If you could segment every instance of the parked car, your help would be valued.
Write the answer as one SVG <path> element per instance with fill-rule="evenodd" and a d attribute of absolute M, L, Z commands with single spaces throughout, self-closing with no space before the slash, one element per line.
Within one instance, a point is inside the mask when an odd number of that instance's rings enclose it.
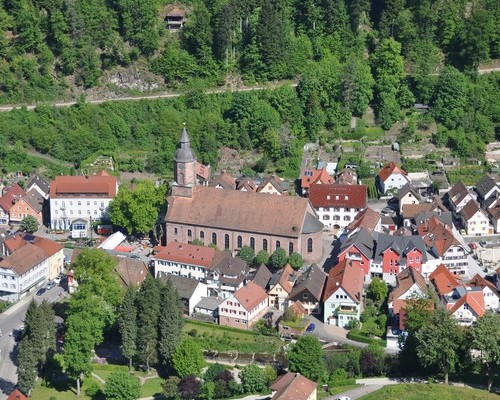
<path fill-rule="evenodd" d="M 315 328 L 315 324 L 314 323 L 310 323 L 306 329 L 306 332 L 313 332 Z"/>
<path fill-rule="evenodd" d="M 42 295 L 46 292 L 46 288 L 40 288 L 36 293 L 37 296 L 41 296 Z"/>
<path fill-rule="evenodd" d="M 52 281 L 51 281 L 47 283 L 46 288 L 48 290 L 52 289 L 55 285 L 56 287 L 56 283 Z"/>
<path fill-rule="evenodd" d="M 471 242 L 470 244 L 469 242 L 469 247 L 473 250 L 477 249 L 477 244 L 473 242 Z"/>

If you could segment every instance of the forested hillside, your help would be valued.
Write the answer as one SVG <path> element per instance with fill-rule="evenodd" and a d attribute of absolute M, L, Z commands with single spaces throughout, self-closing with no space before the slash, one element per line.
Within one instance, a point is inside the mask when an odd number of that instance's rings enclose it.
<path fill-rule="evenodd" d="M 307 141 L 357 136 L 348 130 L 351 116 L 363 116 L 369 105 L 373 108 L 379 125 L 386 130 L 410 114 L 415 103 L 429 104 L 432 110 L 425 118 L 439 123 L 433 141 L 451 147 L 458 156 L 482 156 L 484 146 L 498 134 L 500 115 L 500 74 L 476 75 L 479 63 L 500 57 L 500 2 L 496 0 L 294 0 L 222 0 L 188 1 L 181 4 L 187 12 L 187 23 L 179 33 L 167 32 L 164 18 L 169 2 L 163 0 L 0 0 L 0 103 L 28 102 L 68 97 L 75 90 L 110 84 L 104 78 L 107 72 L 132 68 L 161 77 L 166 87 L 187 87 L 189 95 L 184 100 L 106 104 L 98 107 L 82 103 L 70 109 L 38 108 L 35 113 L 21 111 L 0 115 L 0 135 L 4 170 L 18 164 L 23 145 L 76 165 L 98 149 L 116 153 L 121 149 L 142 152 L 121 161 L 128 168 L 164 173 L 183 122 L 188 121 L 201 160 L 215 164 L 220 145 L 259 150 L 264 156 L 263 165 L 269 160 L 277 162 L 282 171 L 298 170 L 302 145 Z M 249 83 L 292 78 L 300 79 L 297 89 L 286 87 L 270 92 L 204 96 L 200 89 L 222 84 L 228 75 L 238 77 Z M 402 139 L 414 140 L 409 128 Z M 159 154 L 147 153 L 160 148 Z"/>

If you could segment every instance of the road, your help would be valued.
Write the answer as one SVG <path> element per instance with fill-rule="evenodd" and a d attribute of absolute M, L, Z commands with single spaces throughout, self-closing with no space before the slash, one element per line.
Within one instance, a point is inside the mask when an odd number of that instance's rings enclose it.
<path fill-rule="evenodd" d="M 355 383 L 363 385 L 357 388 L 325 398 L 325 400 L 335 400 L 342 396 L 346 396 L 353 400 L 358 399 L 383 387 L 383 386 L 396 384 L 407 383 L 407 381 L 388 378 L 369 378 L 365 379 L 357 379 Z"/>
<path fill-rule="evenodd" d="M 2 337 L 0 337 L 0 400 L 6 400 L 13 387 L 17 382 L 16 359 L 17 346 L 13 336 L 9 336 L 9 333 L 23 325 L 25 315 L 30 302 L 33 298 L 38 302 L 46 300 L 52 303 L 58 301 L 63 290 L 62 286 L 57 286 L 46 292 L 41 296 L 37 296 L 34 293 L 22 299 L 0 315 L 0 328 L 2 332 Z"/>

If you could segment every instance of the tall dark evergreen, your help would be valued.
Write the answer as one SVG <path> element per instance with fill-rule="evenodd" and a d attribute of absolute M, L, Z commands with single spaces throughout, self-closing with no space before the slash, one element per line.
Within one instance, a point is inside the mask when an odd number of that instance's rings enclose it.
<path fill-rule="evenodd" d="M 137 333 L 138 329 L 137 322 L 137 310 L 136 305 L 137 289 L 134 287 L 130 287 L 127 291 L 125 295 L 120 309 L 120 313 L 118 322 L 122 341 L 122 354 L 129 359 L 129 369 L 132 369 L 132 362 L 137 353 Z"/>
<path fill-rule="evenodd" d="M 152 363 L 157 362 L 158 332 L 158 320 L 160 308 L 160 286 L 157 280 L 150 275 L 148 275 L 142 285 L 138 293 L 136 302 L 137 306 L 137 323 L 138 327 L 137 336 L 137 355 L 140 362 L 145 364 L 148 371 Z"/>
<path fill-rule="evenodd" d="M 177 291 L 169 280 L 161 289 L 161 307 L 159 315 L 159 347 L 159 353 L 161 362 L 167 367 L 170 367 L 171 358 L 180 343 L 182 338 L 183 316 L 183 309 Z"/>
<path fill-rule="evenodd" d="M 38 361 L 37 352 L 28 336 L 25 336 L 19 344 L 18 351 L 18 366 L 17 370 L 18 380 L 18 385 L 23 393 L 27 393 L 34 388 L 38 373 L 37 369 Z"/>

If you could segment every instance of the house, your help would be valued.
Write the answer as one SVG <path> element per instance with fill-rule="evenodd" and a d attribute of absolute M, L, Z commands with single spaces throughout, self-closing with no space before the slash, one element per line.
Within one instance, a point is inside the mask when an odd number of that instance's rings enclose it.
<path fill-rule="evenodd" d="M 44 197 L 44 199 L 48 199 L 50 190 L 50 181 L 43 177 L 35 174 L 30 177 L 25 186 L 27 192 L 28 192 L 33 189 L 35 189 L 40 195 Z"/>
<path fill-rule="evenodd" d="M 368 233 L 372 234 L 374 232 L 381 232 L 381 218 L 379 213 L 368 207 L 358 213 L 353 221 L 347 226 L 346 230 L 350 236 L 361 229 L 365 229 Z"/>
<path fill-rule="evenodd" d="M 220 325 L 229 326 L 242 329 L 250 329 L 253 324 L 260 318 L 267 308 L 268 302 L 268 295 L 262 288 L 253 282 L 249 282 L 244 286 L 239 289 L 232 295 L 226 299 L 220 304 L 218 313 Z"/>
<path fill-rule="evenodd" d="M 302 196 L 308 196 L 310 186 L 314 184 L 318 185 L 325 184 L 333 184 L 334 180 L 330 174 L 327 171 L 326 167 L 316 170 L 318 169 L 310 170 L 303 170 L 301 178 L 301 188 Z"/>
<path fill-rule="evenodd" d="M 55 180 L 51 181 L 50 188 L 50 223 L 51 229 L 59 230 L 70 230 L 76 234 L 81 238 L 86 238 L 92 220 L 99 220 L 108 218 L 108 208 L 110 203 L 115 197 L 118 191 L 118 185 L 117 178 L 108 174 L 103 170 L 96 175 L 90 176 L 56 176 Z M 73 224 L 78 225 L 73 228 Z"/>
<path fill-rule="evenodd" d="M 409 182 L 406 172 L 395 164 L 394 162 L 390 162 L 380 170 L 376 178 L 377 183 L 379 189 L 382 194 L 386 194 L 389 191 L 398 190 L 402 187 Z"/>
<path fill-rule="evenodd" d="M 220 305 L 226 299 L 211 296 L 209 297 L 204 297 L 195 305 L 194 309 L 194 313 L 199 317 L 207 318 L 211 322 L 216 322 L 218 317 L 218 309 Z"/>
<path fill-rule="evenodd" d="M 23 196 L 11 207 L 10 212 L 10 222 L 16 224 L 20 224 L 24 218 L 28 216 L 33 216 L 40 226 L 43 222 L 43 208 L 45 199 L 36 189 L 32 189 Z"/>
<path fill-rule="evenodd" d="M 196 169 L 196 177 L 200 185 L 204 185 L 205 187 L 209 183 L 211 175 L 211 167 L 209 166 L 205 166 L 204 164 L 197 162 L 195 167 Z"/>
<path fill-rule="evenodd" d="M 493 234 L 493 228 L 490 224 L 490 220 L 484 211 L 480 207 L 478 203 L 474 200 L 470 200 L 462 209 L 460 213 L 463 224 L 468 236 L 477 236 L 488 235 Z"/>
<path fill-rule="evenodd" d="M 220 189 L 225 189 L 232 190 L 236 189 L 236 180 L 230 175 L 225 172 L 223 172 L 218 175 L 215 176 L 211 181 L 209 185 L 209 186 Z"/>
<path fill-rule="evenodd" d="M 318 184 L 312 184 L 309 190 L 309 199 L 317 214 L 319 219 L 325 227 L 337 230 L 346 228 L 355 218 L 358 213 L 366 208 L 367 204 L 367 187 L 363 185 Z"/>
<path fill-rule="evenodd" d="M 345 258 L 330 270 L 326 283 L 323 297 L 324 309 L 324 323 L 341 327 L 345 327 L 353 320 L 359 320 L 362 308 L 362 296 L 365 273 L 361 267 L 356 263 Z"/>
<path fill-rule="evenodd" d="M 31 243 L 27 243 L 16 251 L 2 260 L 0 263 L 0 298 L 5 301 L 13 302 L 18 300 L 25 296 L 39 286 L 46 282 L 49 272 L 49 266 L 48 257 L 45 251 Z"/>
<path fill-rule="evenodd" d="M 490 223 L 493 227 L 495 233 L 500 233 L 500 205 L 492 208 L 488 208 L 487 210 L 487 214 L 489 218 Z"/>
<path fill-rule="evenodd" d="M 288 305 L 288 298 L 292 291 L 295 282 L 297 278 L 297 273 L 293 269 L 290 264 L 286 264 L 281 270 L 277 271 L 273 274 L 269 283 L 269 288 L 268 292 L 269 300 L 269 306 L 284 311 Z"/>
<path fill-rule="evenodd" d="M 183 276 L 169 275 L 163 275 L 159 278 L 164 281 L 170 281 L 177 292 L 183 307 L 184 314 L 189 316 L 193 314 L 195 306 L 201 301 L 201 299 L 208 296 L 208 289 L 206 284 L 195 279 L 188 278 Z"/>
<path fill-rule="evenodd" d="M 0 199 L 0 225 L 8 225 L 10 222 L 10 215 L 17 219 L 22 215 L 22 210 L 17 211 L 17 209 L 10 211 L 14 206 L 26 193 L 18 184 L 12 184 L 14 185 L 4 187 L 2 190 L 2 196 Z"/>
<path fill-rule="evenodd" d="M 7 400 L 28 400 L 28 397 L 23 394 L 19 389 L 14 389 L 11 393 L 7 398 Z"/>
<path fill-rule="evenodd" d="M 439 296 L 443 296 L 450 295 L 456 287 L 460 285 L 461 281 L 455 274 L 451 273 L 448 269 L 444 264 L 440 264 L 429 276 L 429 280 L 434 286 Z"/>
<path fill-rule="evenodd" d="M 486 310 L 485 311 L 484 294 L 480 287 L 472 287 L 461 285 L 456 287 L 451 295 L 442 297 L 442 300 L 446 307 L 458 321 L 460 325 L 469 326 L 476 322 L 477 318 L 483 316 Z"/>
<path fill-rule="evenodd" d="M 430 175 L 428 171 L 422 172 L 412 172 L 407 174 L 407 178 L 409 179 L 411 185 L 421 193 L 429 193 L 432 188 L 432 181 Z"/>
<path fill-rule="evenodd" d="M 262 288 L 267 291 L 269 287 L 269 283 L 271 279 L 273 274 L 270 272 L 266 265 L 262 264 L 255 272 L 251 280 L 252 281 Z"/>
<path fill-rule="evenodd" d="M 381 227 L 383 232 L 394 232 L 398 229 L 398 224 L 397 220 L 395 216 L 387 215 L 382 215 L 381 218 Z"/>
<path fill-rule="evenodd" d="M 396 277 L 402 270 L 412 268 L 421 274 L 427 261 L 427 255 L 426 246 L 422 238 L 418 235 L 406 236 L 399 236 L 383 234 L 379 234 L 377 239 L 370 270 L 372 274 L 380 274 L 382 271 L 383 280 L 392 285 L 395 283 Z"/>
<path fill-rule="evenodd" d="M 186 20 L 186 10 L 182 7 L 177 4 L 172 4 L 167 7 L 167 13 L 165 19 L 166 27 L 169 32 L 176 32 L 180 30 L 185 26 Z"/>
<path fill-rule="evenodd" d="M 475 198 L 461 181 L 457 181 L 444 197 L 445 200 L 447 200 L 453 212 L 458 215 L 462 209 L 468 202 L 475 199 Z"/>
<path fill-rule="evenodd" d="M 209 271 L 216 256 L 217 251 L 211 247 L 201 246 L 185 243 L 171 242 L 153 257 L 154 271 L 154 277 L 160 277 L 167 274 L 187 277 L 202 281 L 206 279 Z M 218 257 L 222 256 L 219 253 Z"/>
<path fill-rule="evenodd" d="M 368 277 L 370 270 L 371 262 L 375 245 L 372 235 L 366 229 L 361 229 L 349 237 L 341 244 L 338 257 L 338 261 L 341 262 L 346 259 L 360 266 Z"/>
<path fill-rule="evenodd" d="M 397 191 L 397 197 L 399 205 L 399 213 L 402 214 L 404 205 L 418 205 L 421 201 L 421 197 L 419 191 L 414 187 L 413 187 L 411 183 L 407 183 Z"/>
<path fill-rule="evenodd" d="M 469 287 L 476 287 L 481 289 L 483 293 L 485 308 L 487 310 L 500 311 L 500 291 L 496 288 L 494 284 L 480 276 L 481 275 L 477 274 L 466 284 Z"/>
<path fill-rule="evenodd" d="M 242 178 L 238 180 L 236 186 L 236 190 L 238 190 L 248 192 L 256 192 L 257 190 L 257 186 L 255 182 L 252 178 L 246 177 L 242 177 Z"/>
<path fill-rule="evenodd" d="M 488 175 L 486 175 L 476 184 L 475 189 L 478 195 L 478 200 L 481 202 L 488 200 L 492 197 L 496 197 L 500 196 L 500 188 L 492 177 Z"/>
<path fill-rule="evenodd" d="M 322 269 L 314 263 L 309 268 L 298 277 L 289 296 L 289 302 L 295 302 L 300 301 L 303 306 L 307 310 L 308 314 L 317 314 L 321 312 L 321 301 L 325 280 L 326 282 L 326 275 Z"/>
<path fill-rule="evenodd" d="M 335 178 L 335 184 L 346 185 L 357 185 L 358 183 L 358 178 L 357 174 L 355 170 L 351 168 L 345 168 L 337 174 Z"/>
<path fill-rule="evenodd" d="M 427 298 L 427 286 L 424 278 L 415 268 L 406 268 L 396 276 L 395 286 L 389 295 L 388 302 L 388 308 L 389 314 L 395 318 L 395 324 L 402 330 L 404 330 L 404 318 L 401 318 L 400 311 L 406 308 L 408 299 L 409 300 L 420 298 Z"/>
<path fill-rule="evenodd" d="M 266 177 L 259 185 L 256 192 L 263 193 L 274 194 L 279 195 L 288 194 L 288 184 L 285 185 L 282 179 L 276 174 L 271 175 Z"/>
<path fill-rule="evenodd" d="M 314 210 L 307 199 L 295 196 L 277 196 L 268 194 L 228 190 L 220 190 L 215 187 L 197 185 L 194 169 L 196 158 L 191 148 L 187 131 L 184 127 L 174 158 L 174 176 L 176 180 L 172 184 L 172 195 L 167 199 L 168 207 L 165 219 L 166 227 L 165 243 L 178 242 L 185 243 L 198 239 L 206 245 L 210 243 L 224 250 L 236 251 L 246 245 L 252 247 L 257 254 L 262 249 L 271 254 L 278 246 L 288 250 L 288 254 L 299 252 L 306 262 L 315 262 L 321 259 L 323 250 L 322 241 L 323 224 L 318 221 Z"/>
<path fill-rule="evenodd" d="M 213 262 L 207 275 L 206 279 L 210 292 L 218 297 L 227 298 L 238 289 L 243 286 L 245 280 L 248 274 L 249 268 L 247 263 L 240 258 L 232 256 L 231 253 L 223 252 L 218 257 L 214 257 Z"/>
<path fill-rule="evenodd" d="M 317 382 L 312 381 L 298 373 L 293 372 L 289 372 L 283 375 L 282 375 L 275 380 L 270 387 L 272 393 L 271 400 L 317 400 Z"/>
<path fill-rule="evenodd" d="M 128 257 L 115 257 L 117 260 L 117 265 L 115 268 L 116 273 L 120 276 L 120 282 L 123 287 L 127 288 L 131 286 L 137 286 L 141 285 L 146 278 L 149 273 L 149 271 L 145 263 L 141 260 Z"/>

